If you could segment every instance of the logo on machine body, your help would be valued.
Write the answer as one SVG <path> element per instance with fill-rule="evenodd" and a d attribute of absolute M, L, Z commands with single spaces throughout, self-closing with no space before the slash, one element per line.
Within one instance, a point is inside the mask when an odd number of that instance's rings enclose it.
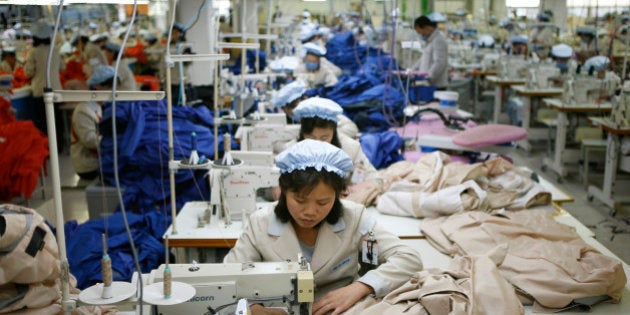
<path fill-rule="evenodd" d="M 189 300 L 187 301 L 190 302 L 200 302 L 213 301 L 215 300 L 215 296 L 209 295 L 207 296 L 195 296 Z"/>

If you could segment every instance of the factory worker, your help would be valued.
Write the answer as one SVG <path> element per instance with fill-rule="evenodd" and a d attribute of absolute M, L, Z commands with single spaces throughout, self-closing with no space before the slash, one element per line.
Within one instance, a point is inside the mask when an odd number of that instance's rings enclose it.
<path fill-rule="evenodd" d="M 243 233 L 225 258 L 223 262 L 295 261 L 298 252 L 309 261 L 314 274 L 315 292 L 315 301 L 312 308 L 312 315 L 340 314 L 371 293 L 378 299 L 404 284 L 415 273 L 423 269 L 421 259 L 415 250 L 401 243 L 399 239 L 380 225 L 361 205 L 340 199 L 346 184 L 346 175 L 353 170 L 352 160 L 340 149 L 332 145 L 313 140 L 304 140 L 278 155 L 275 160 L 280 172 L 279 185 L 282 191 L 278 203 L 266 209 L 253 212 Z M 251 306 L 252 314 L 276 314 L 270 309 L 265 309 L 263 305 L 259 304 Z M 364 268 L 358 269 L 360 262 L 374 268 L 368 271 Z M 363 246 L 364 242 L 369 242 L 368 246 Z"/>
<path fill-rule="evenodd" d="M 145 51 L 147 55 L 148 62 L 147 66 L 150 68 L 149 73 L 142 73 L 157 76 L 159 71 L 160 67 L 159 63 L 162 57 L 165 52 L 165 48 L 158 40 L 157 35 L 148 32 L 144 34 L 143 33 L 142 37 L 145 47 Z"/>
<path fill-rule="evenodd" d="M 0 64 L 0 72 L 3 72 L 9 74 L 13 74 L 15 70 L 17 62 L 15 47 L 6 47 L 2 49 L 2 61 Z"/>
<path fill-rule="evenodd" d="M 551 55 L 553 59 L 556 63 L 556 66 L 560 69 L 563 74 L 568 72 L 569 68 L 569 61 L 573 54 L 573 49 L 569 46 L 565 44 L 559 44 L 553 46 L 551 50 Z"/>
<path fill-rule="evenodd" d="M 35 110 L 33 122 L 44 134 L 48 134 L 45 110 L 45 105 L 43 97 L 44 89 L 47 83 L 47 61 L 50 49 L 53 26 L 45 22 L 41 21 L 36 23 L 32 29 L 33 39 L 33 48 L 29 53 L 26 59 L 24 69 L 26 77 L 31 80 L 34 110 Z M 61 58 L 57 49 L 53 49 L 51 58 L 50 73 L 50 87 L 54 90 L 59 90 L 62 88 L 59 75 L 60 71 L 65 70 L 65 64 L 61 62 Z M 61 111 L 55 105 L 55 114 L 57 125 L 57 130 L 63 130 Z M 59 146 L 59 150 L 63 150 L 63 136 L 61 132 L 57 132 L 57 139 Z"/>
<path fill-rule="evenodd" d="M 612 71 L 608 71 L 610 66 L 610 59 L 605 56 L 595 56 L 590 58 L 585 62 L 583 67 L 582 72 L 595 77 L 601 79 L 608 84 L 608 96 L 612 96 L 617 88 L 621 84 L 621 79 Z M 607 97 L 603 96 L 602 99 Z"/>
<path fill-rule="evenodd" d="M 269 68 L 273 71 L 277 73 L 283 73 L 285 74 L 284 78 L 283 76 L 277 77 L 277 84 L 282 84 L 289 83 L 294 81 L 294 72 L 300 63 L 300 58 L 295 56 L 284 56 L 278 59 L 277 58 L 269 63 Z"/>
<path fill-rule="evenodd" d="M 300 40 L 303 45 L 309 43 L 314 44 L 322 48 L 325 53 L 325 44 L 321 38 L 322 37 L 319 32 L 319 27 L 314 25 L 311 27 L 303 27 L 300 36 Z M 329 69 L 333 72 L 336 77 L 340 76 L 342 74 L 342 70 L 327 59 L 323 56 L 320 56 L 320 64 L 324 67 Z"/>
<path fill-rule="evenodd" d="M 528 40 L 527 36 L 523 35 L 515 35 L 511 37 L 510 41 L 509 54 L 512 55 L 522 55 L 526 57 L 528 52 L 527 46 L 528 42 Z"/>
<path fill-rule="evenodd" d="M 131 71 L 128 59 L 122 58 L 119 66 L 118 73 L 120 81 L 120 85 L 116 85 L 118 90 L 127 91 L 134 91 L 138 90 L 133 72 Z M 104 46 L 103 51 L 105 55 L 110 66 L 115 66 L 116 60 L 120 52 L 121 54 L 121 49 L 120 45 L 111 42 L 107 42 Z"/>
<path fill-rule="evenodd" d="M 279 108 L 283 110 L 287 117 L 287 123 L 293 123 L 294 110 L 300 102 L 306 99 L 305 93 L 307 89 L 306 84 L 299 79 L 284 86 L 273 95 L 270 102 L 275 108 Z M 353 139 L 358 138 L 358 128 L 355 123 L 343 114 L 339 114 L 338 117 L 337 129 L 339 133 L 343 134 Z"/>
<path fill-rule="evenodd" d="M 491 35 L 483 34 L 485 35 L 480 35 L 477 39 L 476 44 L 477 48 L 482 49 L 494 49 L 495 45 L 495 41 L 493 37 Z"/>
<path fill-rule="evenodd" d="M 79 104 L 74 110 L 72 115 L 71 132 L 71 144 L 70 151 L 72 163 L 76 173 L 83 179 L 91 180 L 99 176 L 99 159 L 97 150 L 100 142 L 100 137 L 98 133 L 98 125 L 102 117 L 101 102 L 88 101 Z M 112 66 L 102 66 L 95 69 L 87 81 L 90 90 L 111 90 L 113 87 L 113 82 L 115 70 Z"/>
<path fill-rule="evenodd" d="M 294 73 L 295 77 L 305 82 L 309 88 L 315 88 L 321 86 L 333 86 L 339 81 L 333 70 L 325 64 L 321 62 L 323 56 L 325 58 L 326 49 L 313 43 L 307 43 L 302 46 L 301 56 L 302 58 L 302 63 L 295 69 Z"/>
<path fill-rule="evenodd" d="M 343 114 L 343 109 L 335 102 L 329 99 L 317 97 L 314 97 L 301 101 L 293 111 L 294 120 L 299 121 L 301 126 L 298 141 L 305 139 L 312 139 L 327 142 L 341 148 L 352 159 L 354 166 L 354 170 L 349 178 L 352 185 L 360 183 L 367 180 L 372 180 L 379 186 L 382 182 L 381 178 L 376 170 L 364 153 L 358 141 L 338 132 L 339 116 Z"/>
<path fill-rule="evenodd" d="M 555 44 L 556 40 L 555 26 L 550 23 L 551 17 L 547 14 L 543 13 L 539 13 L 537 17 L 538 22 L 532 29 L 529 34 L 529 38 L 532 45 L 533 51 L 542 59 L 547 57 L 552 46 Z"/>
<path fill-rule="evenodd" d="M 579 27 L 576 29 L 576 33 L 580 39 L 580 45 L 578 50 L 577 48 L 577 57 L 579 62 L 584 62 L 591 57 L 597 54 L 597 38 L 598 33 L 596 28 L 592 27 Z"/>
<path fill-rule="evenodd" d="M 94 69 L 107 64 L 107 60 L 100 46 L 105 44 L 107 40 L 107 36 L 104 34 L 96 34 L 89 37 L 80 35 L 75 38 L 72 43 L 80 53 L 80 59 L 85 62 L 83 69 L 84 74 L 88 77 L 91 75 Z"/>
<path fill-rule="evenodd" d="M 437 23 L 431 20 L 426 16 L 422 15 L 414 21 L 414 27 L 417 34 L 421 37 L 419 38 L 427 44 L 423 49 L 421 57 L 414 67 L 421 72 L 426 73 L 426 78 L 431 85 L 435 86 L 439 89 L 445 89 L 448 83 L 448 51 L 447 44 L 441 32 L 437 28 Z"/>

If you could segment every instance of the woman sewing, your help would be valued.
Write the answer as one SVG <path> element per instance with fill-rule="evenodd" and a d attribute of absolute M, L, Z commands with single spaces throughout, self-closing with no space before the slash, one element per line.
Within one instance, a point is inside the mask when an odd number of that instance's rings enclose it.
<path fill-rule="evenodd" d="M 289 148 L 275 158 L 281 173 L 279 180 L 281 194 L 276 206 L 253 213 L 245 231 L 225 258 L 223 262 L 247 262 L 295 260 L 299 252 L 308 260 L 314 273 L 315 291 L 314 315 L 342 313 L 370 294 L 382 297 L 408 280 L 412 274 L 422 269 L 421 259 L 416 251 L 402 244 L 396 236 L 387 231 L 368 215 L 364 206 L 340 199 L 341 193 L 345 190 L 347 176 L 353 169 L 351 159 L 340 149 L 328 143 L 306 139 Z M 277 309 L 268 309 L 261 305 L 252 305 L 252 314 L 285 314 Z M 362 262 L 374 265 L 374 269 L 367 271 L 360 278 L 358 265 Z M 370 243 L 371 253 L 361 253 L 364 242 Z"/>

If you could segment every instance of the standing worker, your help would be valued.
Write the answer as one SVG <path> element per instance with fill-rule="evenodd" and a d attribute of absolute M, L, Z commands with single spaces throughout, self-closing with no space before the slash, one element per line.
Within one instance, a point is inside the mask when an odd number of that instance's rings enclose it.
<path fill-rule="evenodd" d="M 34 110 L 33 124 L 46 135 L 47 133 L 47 126 L 45 110 L 45 105 L 43 97 L 44 89 L 47 84 L 47 61 L 49 56 L 53 26 L 45 22 L 41 21 L 36 23 L 33 29 L 33 44 L 34 48 L 30 51 L 25 63 L 24 73 L 31 81 Z M 61 90 L 62 87 L 60 82 L 59 73 L 66 67 L 61 61 L 59 51 L 53 48 L 52 52 L 50 68 L 50 87 L 54 90 Z M 61 114 L 57 106 L 55 109 L 55 116 L 57 124 L 57 130 L 63 130 Z M 63 143 L 62 133 L 57 131 L 57 141 L 59 146 L 59 150 L 62 150 Z"/>
<path fill-rule="evenodd" d="M 426 73 L 426 78 L 430 84 L 435 86 L 439 89 L 445 89 L 448 83 L 448 50 L 446 41 L 443 34 L 437 28 L 437 23 L 429 19 L 427 16 L 423 15 L 416 19 L 414 23 L 415 32 L 419 34 L 421 40 L 427 42 L 423 50 L 421 58 L 414 67 L 421 72 Z"/>

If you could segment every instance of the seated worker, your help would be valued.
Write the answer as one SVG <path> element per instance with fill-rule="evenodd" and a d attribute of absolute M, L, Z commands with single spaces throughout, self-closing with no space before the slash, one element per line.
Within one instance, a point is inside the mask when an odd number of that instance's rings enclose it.
<path fill-rule="evenodd" d="M 312 43 L 317 45 L 325 50 L 325 44 L 322 39 L 323 35 L 320 35 L 325 32 L 320 33 L 320 27 L 314 26 L 312 27 L 306 27 L 302 28 L 300 35 L 300 40 L 303 45 L 308 43 Z M 342 70 L 322 55 L 320 58 L 320 63 L 321 65 L 331 69 L 333 71 L 334 75 L 338 77 L 342 75 Z"/>
<path fill-rule="evenodd" d="M 383 181 L 381 177 L 363 151 L 359 142 L 346 136 L 338 132 L 339 115 L 343 112 L 342 108 L 335 102 L 329 99 L 314 97 L 300 102 L 293 112 L 295 120 L 300 122 L 300 129 L 298 141 L 306 139 L 312 139 L 330 143 L 337 147 L 341 148 L 352 160 L 355 168 L 349 177 L 351 186 L 348 192 L 347 198 L 368 205 L 375 201 L 375 197 L 374 193 L 378 193 Z"/>
<path fill-rule="evenodd" d="M 554 25 L 550 23 L 552 17 L 545 13 L 540 13 L 536 16 L 538 21 L 532 29 L 529 34 L 529 38 L 532 45 L 532 50 L 538 55 L 540 59 L 545 59 L 549 54 L 551 47 L 555 44 L 556 40 L 556 29 Z"/>
<path fill-rule="evenodd" d="M 117 85 L 117 89 L 123 91 L 137 91 L 138 89 L 135 80 L 134 74 L 131 70 L 128 59 L 122 58 L 119 66 L 118 73 L 120 80 L 120 85 Z M 107 42 L 103 48 L 103 52 L 107 59 L 108 65 L 115 66 L 116 60 L 118 58 L 118 54 L 122 51 L 120 45 L 111 42 Z"/>
<path fill-rule="evenodd" d="M 423 269 L 421 259 L 416 251 L 401 243 L 399 239 L 367 214 L 365 207 L 352 202 L 340 199 L 346 184 L 346 175 L 352 171 L 352 161 L 342 150 L 330 144 L 312 140 L 304 140 L 278 155 L 275 160 L 280 171 L 279 184 L 281 191 L 280 199 L 275 206 L 252 213 L 244 232 L 224 259 L 225 263 L 266 262 L 275 262 L 295 260 L 298 252 L 309 261 L 314 274 L 315 300 L 311 311 L 314 315 L 341 314 L 359 301 L 371 294 L 381 298 L 410 279 L 411 275 Z M 287 314 L 280 310 L 266 309 L 260 303 L 251 306 L 251 314 Z M 360 252 L 369 237 L 374 237 L 375 255 Z M 361 262 L 375 269 L 368 270 L 357 268 Z M 370 255 L 363 262 L 364 255 Z"/>
<path fill-rule="evenodd" d="M 417 69 L 421 72 L 426 73 L 426 78 L 431 85 L 435 86 L 439 89 L 445 89 L 448 83 L 448 51 L 447 44 L 443 35 L 437 28 L 437 22 L 424 15 L 417 18 L 414 22 L 414 27 L 421 40 L 427 44 L 423 49 L 423 52 L 420 58 L 412 68 Z"/>
<path fill-rule="evenodd" d="M 528 48 L 527 49 L 528 40 L 527 36 L 523 35 L 516 35 L 510 38 L 510 47 L 508 47 L 508 54 L 511 55 L 522 55 L 526 57 L 524 58 L 527 58 Z"/>
<path fill-rule="evenodd" d="M 556 65 L 561 71 L 562 74 L 566 74 L 569 69 L 569 61 L 573 54 L 573 49 L 569 46 L 565 44 L 559 44 L 553 46 L 551 50 L 551 58 L 555 61 Z"/>
<path fill-rule="evenodd" d="M 309 88 L 314 88 L 322 86 L 332 86 L 336 84 L 338 80 L 332 69 L 321 62 L 321 58 L 325 56 L 326 52 L 325 48 L 313 43 L 307 43 L 302 46 L 301 56 L 302 58 L 302 62 L 294 71 L 295 77 L 305 82 Z"/>
<path fill-rule="evenodd" d="M 17 61 L 16 56 L 16 52 L 14 47 L 6 47 L 2 49 L 2 61 L 0 64 L 0 72 L 1 72 L 9 74 L 13 74 L 15 70 Z"/>
<path fill-rule="evenodd" d="M 293 116 L 293 111 L 300 102 L 306 99 L 306 84 L 299 79 L 284 86 L 272 96 L 270 103 L 276 108 L 281 108 L 287 116 L 287 123 L 294 123 Z M 354 122 L 341 113 L 338 117 L 337 131 L 353 139 L 358 138 L 358 128 Z"/>
<path fill-rule="evenodd" d="M 609 58 L 605 56 L 595 56 L 588 59 L 584 64 L 582 71 L 599 79 L 603 79 L 608 85 L 601 87 L 606 89 L 607 95 L 600 96 L 600 99 L 605 99 L 611 97 L 615 94 L 617 88 L 620 86 L 621 80 L 613 71 L 608 71 L 611 63 Z"/>
<path fill-rule="evenodd" d="M 591 57 L 597 55 L 597 48 L 598 44 L 596 38 L 598 32 L 595 27 L 579 27 L 576 29 L 576 33 L 580 39 L 580 46 L 577 50 L 577 60 L 582 63 Z"/>
<path fill-rule="evenodd" d="M 71 131 L 71 145 L 70 150 L 72 162 L 76 173 L 83 179 L 91 180 L 99 176 L 99 159 L 97 150 L 100 142 L 100 137 L 98 133 L 98 124 L 101 120 L 102 114 L 101 104 L 93 101 L 89 101 L 80 104 L 75 108 L 72 116 Z M 90 90 L 111 90 L 113 86 L 114 68 L 110 66 L 102 66 L 95 69 L 92 75 L 87 81 Z"/>

